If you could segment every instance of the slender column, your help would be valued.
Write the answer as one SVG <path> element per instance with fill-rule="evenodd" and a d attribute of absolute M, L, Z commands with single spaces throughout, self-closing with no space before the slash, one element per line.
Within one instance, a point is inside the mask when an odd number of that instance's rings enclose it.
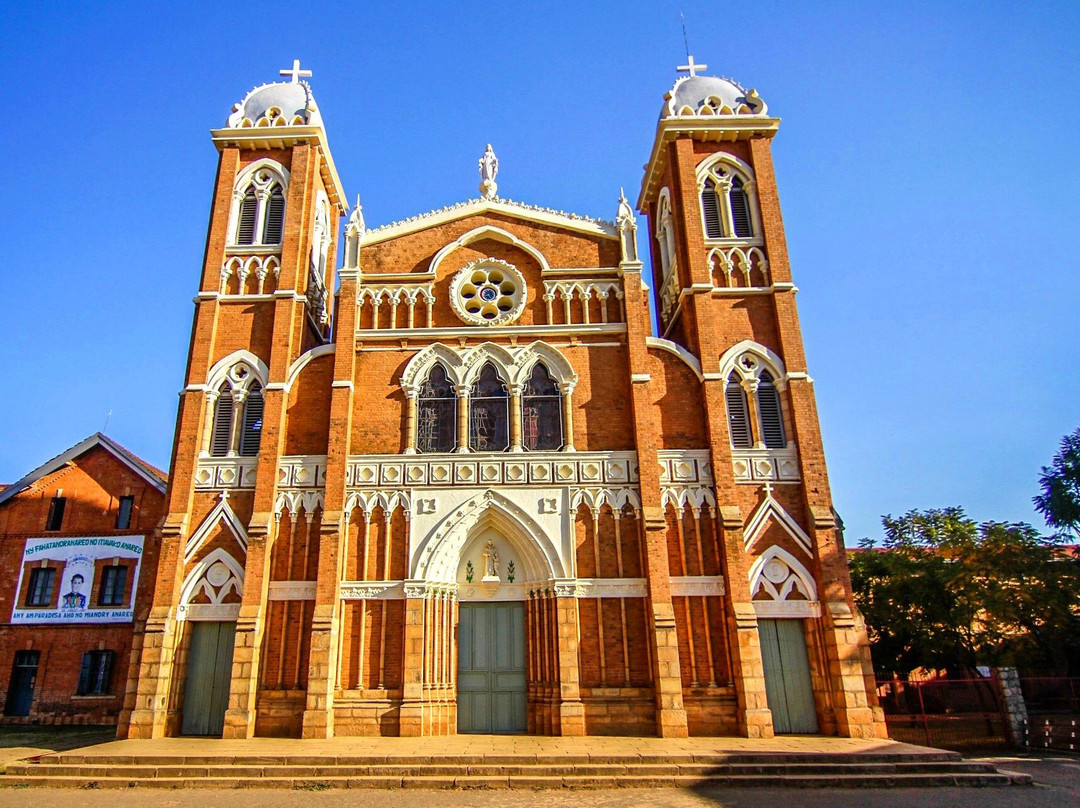
<path fill-rule="evenodd" d="M 399 733 L 401 737 L 417 737 L 422 735 L 424 730 L 424 700 L 423 685 L 426 599 L 429 595 L 423 582 L 406 582 L 405 587 L 405 625 L 402 686 L 402 702 L 399 714 Z"/>
<path fill-rule="evenodd" d="M 418 390 L 405 390 L 407 411 L 406 420 L 406 442 L 404 453 L 409 455 L 416 454 L 417 450 L 417 428 L 418 406 Z"/>
<path fill-rule="evenodd" d="M 523 451 L 522 421 L 522 385 L 518 384 L 509 385 L 510 431 L 510 451 L 517 453 Z"/>
<path fill-rule="evenodd" d="M 574 443 L 573 412 L 573 403 L 572 399 L 573 385 L 560 383 L 559 388 L 562 400 L 564 444 L 563 451 L 569 452 L 576 451 Z"/>
<path fill-rule="evenodd" d="M 553 324 L 553 305 L 554 295 L 547 291 L 543 296 L 543 299 L 545 303 L 547 320 L 547 324 Z"/>
<path fill-rule="evenodd" d="M 366 640 L 367 630 L 366 626 L 367 620 L 366 598 L 359 601 L 359 632 L 357 666 L 357 675 L 356 688 L 364 690 L 364 675 Z"/>
<path fill-rule="evenodd" d="M 591 324 L 590 309 L 590 303 L 592 295 L 590 289 L 586 288 L 581 291 L 580 297 L 582 302 L 584 324 L 587 325 Z"/>
<path fill-rule="evenodd" d="M 389 302 L 391 303 L 389 329 L 396 329 L 397 325 L 397 312 L 400 301 L 400 293 L 393 293 L 389 295 Z"/>
<path fill-rule="evenodd" d="M 457 395 L 457 447 L 455 451 L 459 453 L 469 453 L 469 395 L 470 391 L 467 385 L 455 386 L 455 391 Z"/>
<path fill-rule="evenodd" d="M 580 696 L 579 653 L 579 626 L 578 603 L 576 598 L 564 595 L 556 598 L 559 683 L 559 718 L 560 734 L 564 736 L 581 736 L 585 735 L 584 708 Z"/>
<path fill-rule="evenodd" d="M 242 433 L 242 423 L 244 407 L 244 403 L 248 395 L 248 391 L 244 390 L 237 390 L 232 393 L 234 401 L 231 422 L 230 442 L 229 455 L 234 456 L 238 455 Z"/>
<path fill-rule="evenodd" d="M 572 292 L 564 289 L 560 291 L 563 301 L 565 324 L 571 324 L 572 320 L 571 313 L 571 306 Z"/>

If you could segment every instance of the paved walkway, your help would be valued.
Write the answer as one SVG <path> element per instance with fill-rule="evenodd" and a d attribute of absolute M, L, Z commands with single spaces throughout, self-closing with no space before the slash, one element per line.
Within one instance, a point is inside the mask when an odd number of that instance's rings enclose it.
<path fill-rule="evenodd" d="M 78 749 L 81 756 L 164 757 L 259 757 L 315 757 L 390 756 L 422 759 L 434 756 L 526 755 L 573 756 L 721 754 L 731 752 L 794 754 L 927 753 L 928 748 L 884 740 L 869 740 L 812 736 L 788 736 L 766 740 L 726 737 L 673 739 L 593 736 L 580 738 L 533 736 L 457 736 L 414 738 L 379 737 L 367 738 L 350 737 L 310 740 L 260 738 L 241 740 L 182 738 L 115 741 Z"/>

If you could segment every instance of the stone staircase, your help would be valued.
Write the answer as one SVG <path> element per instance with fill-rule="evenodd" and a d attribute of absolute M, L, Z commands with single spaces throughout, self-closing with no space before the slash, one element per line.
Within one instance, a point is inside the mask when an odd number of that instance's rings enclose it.
<path fill-rule="evenodd" d="M 524 789 L 578 788 L 737 787 L 877 787 L 1002 786 L 1031 784 L 1030 776 L 998 772 L 992 764 L 966 761 L 955 753 L 909 747 L 902 751 L 846 753 L 729 752 L 706 754 L 679 752 L 656 754 L 501 754 L 345 755 L 132 755 L 86 754 L 87 750 L 45 755 L 35 761 L 9 765 L 0 785 L 72 788 L 275 788 L 320 790 L 329 788 Z"/>

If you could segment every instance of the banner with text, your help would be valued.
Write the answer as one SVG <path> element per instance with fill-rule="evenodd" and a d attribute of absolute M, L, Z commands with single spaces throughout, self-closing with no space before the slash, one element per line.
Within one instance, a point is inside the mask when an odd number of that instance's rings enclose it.
<path fill-rule="evenodd" d="M 27 539 L 25 546 L 17 596 L 10 623 L 103 623 L 128 622 L 132 620 L 144 540 L 144 536 L 119 536 Z M 122 584 L 117 576 L 111 582 L 110 605 L 101 605 L 104 595 L 101 591 L 95 592 L 95 574 L 99 561 L 109 562 L 113 559 L 134 560 L 134 565 L 126 563 Z M 37 591 L 31 592 L 33 572 L 43 567 L 55 570 L 37 582 Z M 46 604 L 41 606 L 27 605 L 35 600 Z M 54 587 L 60 588 L 58 596 Z"/>

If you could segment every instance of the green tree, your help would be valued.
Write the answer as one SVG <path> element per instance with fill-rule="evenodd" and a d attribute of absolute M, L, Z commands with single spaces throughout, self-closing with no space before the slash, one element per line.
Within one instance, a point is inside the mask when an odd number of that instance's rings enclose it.
<path fill-rule="evenodd" d="M 1048 525 L 1057 530 L 1059 539 L 1080 538 L 1080 429 L 1063 438 L 1060 448 L 1049 467 L 1042 467 L 1040 481 L 1042 493 L 1034 498 L 1036 510 L 1044 517 Z"/>
<path fill-rule="evenodd" d="M 851 569 L 855 598 L 867 622 L 877 670 L 904 673 L 918 667 L 945 669 L 952 673 L 970 672 L 978 665 L 1014 664 L 1021 668 L 1066 673 L 1077 670 L 1080 654 L 1080 567 L 1058 547 L 1040 537 L 1031 526 L 1021 523 L 975 523 L 958 507 L 883 517 L 885 536 L 880 548 L 871 540 L 863 540 L 863 551 L 851 554 Z"/>

